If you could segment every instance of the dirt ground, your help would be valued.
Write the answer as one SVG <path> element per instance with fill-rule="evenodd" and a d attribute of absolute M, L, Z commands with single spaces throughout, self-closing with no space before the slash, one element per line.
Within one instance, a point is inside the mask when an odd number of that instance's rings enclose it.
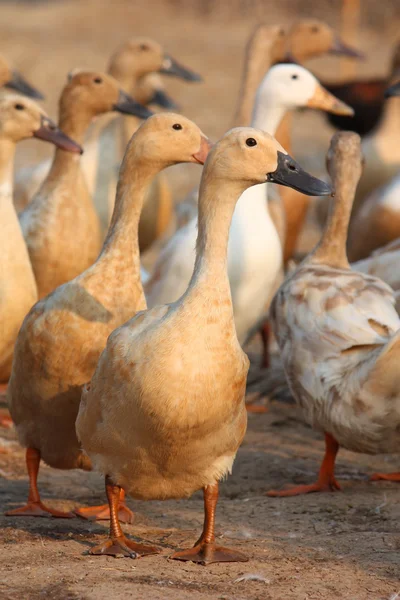
<path fill-rule="evenodd" d="M 265 491 L 292 482 L 311 483 L 318 470 L 323 451 L 322 437 L 305 426 L 294 404 L 270 400 L 267 413 L 250 415 L 246 438 L 239 452 L 232 476 L 222 484 L 217 517 L 218 542 L 243 550 L 249 557 L 249 563 L 217 564 L 206 567 L 167 560 L 171 550 L 190 546 L 198 537 L 203 518 L 201 493 L 184 502 L 129 502 L 136 514 L 135 524 L 123 528 L 130 536 L 160 545 L 163 554 L 138 560 L 85 556 L 86 549 L 100 542 L 107 533 L 107 523 L 95 524 L 77 518 L 70 520 L 15 518 L 1 516 L 5 510 L 19 505 L 26 500 L 27 484 L 23 451 L 19 448 L 13 430 L 0 430 L 0 598 L 4 600 L 118 600 L 123 598 L 161 600 L 211 599 L 218 600 L 400 600 L 400 488 L 397 484 L 367 482 L 371 472 L 398 470 L 398 457 L 384 456 L 371 457 L 340 451 L 336 475 L 343 485 L 343 492 L 278 499 L 266 498 Z M 230 124 L 237 97 L 245 41 L 252 27 L 261 20 L 289 23 L 299 16 L 317 16 L 339 25 L 338 2 L 289 0 L 278 2 L 203 1 L 203 11 L 196 11 L 194 0 L 165 2 L 154 0 L 149 2 L 76 0 L 67 2 L 0 4 L 1 49 L 37 87 L 46 93 L 48 114 L 55 115 L 57 95 L 70 68 L 84 66 L 103 69 L 112 50 L 130 36 L 143 33 L 161 41 L 172 55 L 205 76 L 205 84 L 195 86 L 167 79 L 168 91 L 179 101 L 186 115 L 194 119 L 213 140 L 219 137 Z M 368 53 L 369 61 L 358 68 L 361 73 L 386 74 L 391 47 L 399 31 L 395 2 L 378 3 L 366 0 L 359 45 Z M 103 485 L 99 474 L 55 471 L 43 465 L 39 480 L 41 492 L 51 506 L 65 509 L 104 502 Z M 321 170 L 331 130 L 323 125 L 322 116 L 306 113 L 296 120 L 295 156 Z M 178 198 L 199 178 L 200 168 L 187 166 L 172 169 L 170 179 Z M 18 164 L 36 161 L 52 150 L 32 141 L 22 144 L 18 152 Z M 339 73 L 337 59 L 314 60 L 311 66 L 319 74 L 333 80 Z"/>

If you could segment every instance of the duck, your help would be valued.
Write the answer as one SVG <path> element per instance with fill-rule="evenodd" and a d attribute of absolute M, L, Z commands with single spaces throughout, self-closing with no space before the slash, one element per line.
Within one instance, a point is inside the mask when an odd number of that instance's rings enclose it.
<path fill-rule="evenodd" d="M 29 83 L 20 72 L 12 67 L 4 56 L 0 54 L 0 86 L 27 97 L 38 100 L 43 100 L 44 98 L 43 94 Z"/>
<path fill-rule="evenodd" d="M 34 101 L 14 93 L 0 94 L 0 221 L 2 229 L 0 242 L 0 383 L 7 382 L 10 373 L 14 347 L 18 331 L 26 314 L 37 299 L 37 287 L 23 236 L 13 204 L 13 176 L 16 145 L 22 140 L 34 138 L 50 142 L 63 150 L 72 154 L 80 152 L 81 148 L 61 131 L 49 118 L 43 109 Z"/>
<path fill-rule="evenodd" d="M 101 248 L 101 232 L 98 218 L 80 166 L 80 155 L 67 153 L 61 149 L 56 149 L 53 162 L 48 175 L 37 193 L 19 217 L 21 227 L 29 254 L 38 290 L 39 299 L 44 297 L 60 285 L 72 279 L 85 270 L 95 261 Z M 119 85 L 111 76 L 104 73 L 92 71 L 77 71 L 71 73 L 61 95 L 59 120 L 60 128 L 82 145 L 85 133 L 92 119 L 97 115 L 112 111 L 131 114 L 146 118 L 151 114 L 146 108 L 137 103 L 120 89 Z"/>
<path fill-rule="evenodd" d="M 399 163 L 396 175 L 385 185 L 374 190 L 367 198 L 363 199 L 362 204 L 350 224 L 348 244 L 348 253 L 350 261 L 356 261 L 366 258 L 375 250 L 397 239 L 400 235 L 400 163 Z M 400 96 L 400 82 L 388 88 L 385 95 L 389 98 Z M 393 100 L 397 105 L 392 108 L 400 113 L 400 101 Z"/>
<path fill-rule="evenodd" d="M 246 343 L 249 333 L 265 312 L 275 290 L 275 285 L 282 266 L 282 245 L 269 213 L 267 202 L 267 188 L 265 184 L 247 190 L 236 206 L 232 220 L 228 251 L 228 272 L 231 289 L 235 322 L 238 338 L 242 345 Z M 270 69 L 260 85 L 254 109 L 253 126 L 273 134 L 286 111 L 295 107 L 304 106 L 341 111 L 348 109 L 325 91 L 314 76 L 300 65 L 278 64 Z M 147 302 L 150 307 L 175 301 L 185 291 L 191 276 L 195 259 L 195 244 L 198 223 L 196 216 L 172 237 L 159 255 L 153 271 L 144 286 Z"/>
<path fill-rule="evenodd" d="M 35 304 L 27 315 L 20 330 L 15 347 L 13 366 L 7 392 L 10 412 L 21 444 L 25 447 L 30 484 L 28 501 L 25 506 L 8 511 L 6 515 L 70 517 L 71 513 L 55 511 L 42 502 L 37 487 L 37 479 L 41 459 L 52 468 L 91 470 L 91 461 L 83 454 L 75 432 L 75 424 L 83 385 L 91 379 L 101 353 L 111 332 L 146 306 L 140 275 L 140 258 L 138 244 L 138 224 L 146 190 L 157 173 L 167 167 L 180 162 L 203 164 L 211 143 L 195 124 L 183 116 L 172 113 L 160 113 L 149 118 L 135 133 L 127 149 L 121 166 L 113 217 L 99 257 L 88 269 Z M 89 518 L 108 518 L 109 514 L 104 507 L 89 507 L 75 510 L 79 516 Z M 129 523 L 133 513 L 123 504 L 121 517 Z"/>
<path fill-rule="evenodd" d="M 201 563 L 246 561 L 244 553 L 215 544 L 215 514 L 220 480 L 230 473 L 238 449 L 246 433 L 247 417 L 244 400 L 249 361 L 237 338 L 228 273 L 228 237 L 235 204 L 250 186 L 270 181 L 325 193 L 331 188 L 304 171 L 269 134 L 255 128 L 233 128 L 211 150 L 204 166 L 200 186 L 198 231 L 195 266 L 187 288 L 176 302 L 141 311 L 111 334 L 90 383 L 84 387 L 76 425 L 77 435 L 96 469 L 104 474 L 111 515 L 109 539 L 88 551 L 93 555 L 121 555 L 134 558 L 159 551 L 156 547 L 135 542 L 124 535 L 118 519 L 118 506 L 121 488 L 138 500 L 159 500 L 186 498 L 203 489 L 205 514 L 203 531 L 193 548 L 174 552 L 171 559 Z"/>
<path fill-rule="evenodd" d="M 394 307 L 395 300 L 393 290 L 378 278 L 352 270 L 346 254 L 346 238 L 353 200 L 362 169 L 361 139 L 356 133 L 340 132 L 333 136 L 328 154 L 328 167 L 335 189 L 335 197 L 323 236 L 315 248 L 285 281 L 273 299 L 271 307 L 271 320 L 280 351 L 288 383 L 293 396 L 302 409 L 306 421 L 325 435 L 325 453 L 316 483 L 279 491 L 271 490 L 268 496 L 290 496 L 304 493 L 340 490 L 334 471 L 336 457 L 340 447 L 368 454 L 398 452 L 400 440 L 400 403 L 397 378 L 400 343 L 400 319 Z"/>

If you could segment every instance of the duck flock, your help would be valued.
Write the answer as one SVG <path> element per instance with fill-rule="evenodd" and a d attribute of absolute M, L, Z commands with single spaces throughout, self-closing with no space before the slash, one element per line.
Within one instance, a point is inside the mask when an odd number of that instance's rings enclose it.
<path fill-rule="evenodd" d="M 204 527 L 194 547 L 173 552 L 172 559 L 202 563 L 248 560 L 245 553 L 215 544 L 215 515 L 220 481 L 231 472 L 235 456 L 246 433 L 247 409 L 245 399 L 249 360 L 243 348 L 258 330 L 263 341 L 263 367 L 268 375 L 272 345 L 276 344 L 290 390 L 307 422 L 325 435 L 325 454 L 315 483 L 267 493 L 276 496 L 340 490 L 334 471 L 338 448 L 370 454 L 400 451 L 400 138 L 400 53 L 395 51 L 392 71 L 386 80 L 362 81 L 324 87 L 301 63 L 329 52 L 359 59 L 361 54 L 343 43 L 329 25 L 310 19 L 298 21 L 288 30 L 276 25 L 259 25 L 248 41 L 239 99 L 232 128 L 216 143 L 181 113 L 164 88 L 163 74 L 201 83 L 201 77 L 169 55 L 156 41 L 139 36 L 126 42 L 111 56 L 107 72 L 72 70 L 60 94 L 58 126 L 36 101 L 43 97 L 0 56 L 0 378 L 11 416 L 2 416 L 3 425 L 12 422 L 26 454 L 29 489 L 26 505 L 7 511 L 9 517 L 110 518 L 110 535 L 89 554 L 135 557 L 159 553 L 159 548 L 128 539 L 120 525 L 134 520 L 124 495 L 143 500 L 183 499 L 202 489 L 204 496 Z M 41 460 L 54 469 L 93 469 L 104 475 L 107 504 L 76 509 L 72 514 L 51 509 L 42 501 L 37 484 Z M 329 112 L 334 125 L 352 130 L 334 133 L 327 154 L 328 175 L 323 181 L 310 174 L 291 156 L 291 132 L 297 109 L 306 107 Z M 200 186 L 177 206 L 163 170 L 179 163 L 195 163 L 202 172 Z M 55 145 L 53 160 L 13 171 L 16 144 L 33 137 Z M 322 232 L 317 246 L 301 257 L 296 250 L 312 207 Z M 142 268 L 141 253 L 155 248 L 156 258 L 150 270 Z M 400 473 L 380 473 L 372 478 L 400 481 Z M 307 140 L 305 153 L 311 156 L 316 152 Z"/>

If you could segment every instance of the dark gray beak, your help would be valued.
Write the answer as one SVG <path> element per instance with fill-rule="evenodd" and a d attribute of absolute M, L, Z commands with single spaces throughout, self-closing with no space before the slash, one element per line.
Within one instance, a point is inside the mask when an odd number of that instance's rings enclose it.
<path fill-rule="evenodd" d="M 202 77 L 198 74 L 192 71 L 181 65 L 174 59 L 169 55 L 165 55 L 162 66 L 159 72 L 163 74 L 174 76 L 186 80 L 184 81 L 199 82 L 203 81 Z"/>
<path fill-rule="evenodd" d="M 133 115 L 138 117 L 141 119 L 146 119 L 154 114 L 148 109 L 134 100 L 133 98 L 124 92 L 125 91 L 120 90 L 118 100 L 116 104 L 115 103 L 112 109 L 123 114 Z"/>
<path fill-rule="evenodd" d="M 338 37 L 336 37 L 331 47 L 328 52 L 331 54 L 346 56 L 350 58 L 361 60 L 365 60 L 366 57 L 365 54 L 354 48 L 346 44 Z"/>
<path fill-rule="evenodd" d="M 70 152 L 82 154 L 83 150 L 80 145 L 75 142 L 65 134 L 58 127 L 53 121 L 46 117 L 42 116 L 41 119 L 41 127 L 33 133 L 34 137 L 52 143 L 59 148 Z"/>
<path fill-rule="evenodd" d="M 267 174 L 266 181 L 290 187 L 304 194 L 311 196 L 327 196 L 333 193 L 332 187 L 328 184 L 314 177 L 302 169 L 298 163 L 290 156 L 278 151 L 278 164 L 276 170 L 272 173 Z"/>
<path fill-rule="evenodd" d="M 396 83 L 387 88 L 384 95 L 385 95 L 385 98 L 400 96 L 400 81 Z"/>
<path fill-rule="evenodd" d="M 27 82 L 17 70 L 13 70 L 11 79 L 5 84 L 5 87 L 12 89 L 28 97 L 35 98 L 33 99 L 43 100 L 44 96 Z"/>
<path fill-rule="evenodd" d="M 179 110 L 179 105 L 167 94 L 162 90 L 156 90 L 153 96 L 149 102 L 149 104 L 154 104 L 160 107 L 171 110 Z"/>

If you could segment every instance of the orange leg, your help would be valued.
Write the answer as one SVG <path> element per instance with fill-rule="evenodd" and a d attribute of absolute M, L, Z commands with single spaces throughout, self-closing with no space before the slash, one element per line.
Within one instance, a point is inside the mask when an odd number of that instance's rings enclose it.
<path fill-rule="evenodd" d="M 318 479 L 316 483 L 308 485 L 301 485 L 285 490 L 278 491 L 274 490 L 267 492 L 267 495 L 273 497 L 280 497 L 291 496 L 322 491 L 331 492 L 342 489 L 334 476 L 335 461 L 339 446 L 335 439 L 329 434 L 325 432 L 325 454 L 319 473 Z"/>
<path fill-rule="evenodd" d="M 105 479 L 107 497 L 109 505 L 110 515 L 110 532 L 109 539 L 100 545 L 95 547 L 90 550 L 90 555 L 109 555 L 117 557 L 129 557 L 134 559 L 142 556 L 160 553 L 160 549 L 156 547 L 139 544 L 129 539 L 124 535 L 119 522 L 118 513 L 119 504 L 121 492 L 121 487 L 114 484 L 107 475 Z"/>
<path fill-rule="evenodd" d="M 83 518 L 90 520 L 110 520 L 110 508 L 108 504 L 98 506 L 81 508 L 73 510 L 75 514 Z M 125 503 L 125 491 L 121 488 L 119 500 L 118 517 L 119 521 L 125 523 L 132 524 L 134 520 L 134 514 Z"/>
<path fill-rule="evenodd" d="M 221 546 L 215 545 L 215 514 L 218 497 L 218 483 L 206 486 L 203 490 L 204 498 L 204 507 L 205 515 L 203 529 L 202 533 L 193 548 L 173 553 L 170 558 L 185 561 L 191 561 L 205 565 L 218 562 L 245 562 L 249 560 L 245 555 L 238 551 Z"/>
<path fill-rule="evenodd" d="M 394 472 L 392 473 L 386 473 L 388 474 L 382 473 L 374 473 L 370 478 L 371 481 L 385 480 L 387 481 L 400 482 L 400 472 Z"/>
<path fill-rule="evenodd" d="M 260 330 L 261 338 L 262 338 L 263 350 L 261 365 L 261 368 L 269 368 L 270 364 L 269 344 L 271 331 L 270 329 L 270 325 L 267 320 L 262 326 Z"/>
<path fill-rule="evenodd" d="M 23 507 L 8 511 L 4 514 L 8 516 L 23 516 L 46 517 L 71 518 L 75 515 L 71 513 L 67 513 L 51 509 L 44 505 L 41 501 L 37 485 L 37 479 L 40 462 L 40 453 L 38 450 L 31 448 L 27 448 L 26 453 L 26 461 L 29 478 L 29 492 L 27 504 Z"/>

